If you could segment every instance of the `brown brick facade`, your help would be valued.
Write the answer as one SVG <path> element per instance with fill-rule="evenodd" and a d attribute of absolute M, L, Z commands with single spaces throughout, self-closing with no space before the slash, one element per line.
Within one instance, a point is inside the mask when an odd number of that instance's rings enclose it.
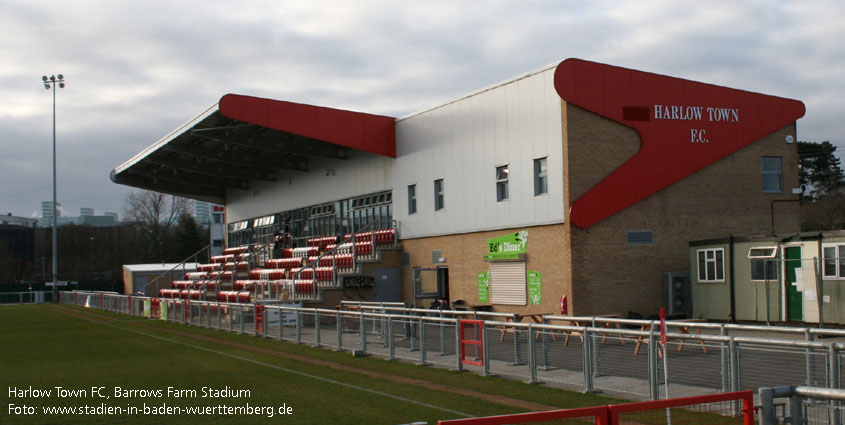
<path fill-rule="evenodd" d="M 494 310 L 521 313 L 558 313 L 560 296 L 568 295 L 571 315 L 612 314 L 626 315 L 629 310 L 647 315 L 656 313 L 664 304 L 663 273 L 690 271 L 688 241 L 724 237 L 733 234 L 749 235 L 772 233 L 772 200 L 797 200 L 790 190 L 798 185 L 796 145 L 784 143 L 787 135 L 795 136 L 795 125 L 791 124 L 775 132 L 587 229 L 571 227 L 568 215 L 564 224 L 505 229 L 454 235 L 401 240 L 402 249 L 410 255 L 410 266 L 402 267 L 403 294 L 406 302 L 413 301 L 413 268 L 448 267 L 450 300 L 462 300 L 471 305 L 478 304 L 477 274 L 488 270 L 489 264 L 481 258 L 487 251 L 487 239 L 522 230 L 528 230 L 526 269 L 543 273 L 542 305 L 493 306 Z M 567 214 L 572 201 L 587 191 L 638 151 L 640 144 L 638 133 L 630 128 L 563 102 L 563 132 L 564 196 Z M 781 157 L 783 161 L 783 194 L 763 193 L 761 161 L 764 156 Z M 775 231 L 781 233 L 797 232 L 799 228 L 799 211 L 797 202 L 774 203 Z M 627 245 L 625 233 L 632 230 L 653 231 L 654 241 L 651 245 Z M 432 250 L 440 250 L 446 262 L 434 264 L 432 260 Z"/>

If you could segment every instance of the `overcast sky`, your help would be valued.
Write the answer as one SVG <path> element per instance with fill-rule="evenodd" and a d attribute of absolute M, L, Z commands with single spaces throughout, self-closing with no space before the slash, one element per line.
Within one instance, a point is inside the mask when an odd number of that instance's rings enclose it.
<path fill-rule="evenodd" d="M 40 76 L 63 73 L 68 87 L 57 92 L 58 198 L 66 215 L 78 216 L 80 207 L 93 207 L 98 215 L 106 211 L 123 213 L 123 200 L 129 188 L 111 183 L 108 172 L 218 101 L 227 92 L 396 116 L 430 107 L 488 85 L 570 57 L 579 58 L 801 100 L 806 104 L 806 116 L 798 121 L 798 140 L 833 142 L 845 154 L 845 1 L 628 1 L 364 1 L 278 0 L 270 1 L 168 0 L 120 1 L 110 0 L 66 1 L 0 0 L 0 213 L 40 218 L 40 202 L 52 198 L 51 149 L 52 93 L 44 89 Z"/>

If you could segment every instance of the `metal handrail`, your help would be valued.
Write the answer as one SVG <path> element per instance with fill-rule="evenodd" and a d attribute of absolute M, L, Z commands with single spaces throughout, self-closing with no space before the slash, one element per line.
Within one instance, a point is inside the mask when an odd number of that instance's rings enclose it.
<path fill-rule="evenodd" d="M 184 273 L 184 265 L 192 258 L 194 258 L 194 263 L 198 263 L 196 256 L 204 250 L 209 250 L 212 244 L 209 244 L 194 253 L 183 260 L 175 266 L 169 270 L 160 274 L 152 280 L 147 283 L 144 288 L 145 295 L 148 287 L 153 283 L 157 281 L 167 275 L 172 277 L 172 272 L 181 266 Z"/>

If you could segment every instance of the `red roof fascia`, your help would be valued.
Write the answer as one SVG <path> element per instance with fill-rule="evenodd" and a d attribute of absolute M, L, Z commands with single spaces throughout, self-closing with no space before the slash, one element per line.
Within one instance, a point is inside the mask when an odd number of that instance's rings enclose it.
<path fill-rule="evenodd" d="M 570 219 L 578 228 L 587 228 L 611 216 L 802 117 L 805 112 L 804 104 L 798 101 L 576 59 L 567 59 L 557 66 L 554 78 L 555 91 L 566 101 L 634 129 L 640 134 L 641 148 L 636 154 L 574 202 L 570 208 Z"/>
<path fill-rule="evenodd" d="M 396 154 L 395 129 L 395 118 L 390 117 L 290 102 L 233 94 L 227 94 L 221 98 L 218 105 L 219 111 L 223 116 L 240 121 L 306 137 L 350 148 L 395 158 Z"/>

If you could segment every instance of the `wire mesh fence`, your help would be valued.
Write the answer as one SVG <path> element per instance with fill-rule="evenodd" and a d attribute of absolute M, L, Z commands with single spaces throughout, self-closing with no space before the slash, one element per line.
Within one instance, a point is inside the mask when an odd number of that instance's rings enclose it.
<path fill-rule="evenodd" d="M 720 324 L 675 322 L 667 335 L 669 343 L 662 347 L 652 321 L 607 320 L 568 318 L 555 324 L 500 321 L 510 315 L 494 315 L 487 321 L 480 315 L 453 314 L 434 310 L 383 308 L 376 309 L 336 310 L 291 307 L 283 304 L 252 304 L 176 299 L 162 299 L 87 292 L 64 292 L 62 302 L 82 306 L 273 339 L 392 359 L 509 377 L 528 382 L 543 382 L 577 390 L 627 394 L 639 399 L 656 399 L 665 396 L 667 377 L 671 395 L 691 395 L 790 384 L 811 385 L 834 388 L 839 387 L 845 332 L 825 330 L 783 330 L 784 338 L 772 338 L 770 334 L 778 329 L 768 327 L 766 338 L 729 335 L 755 328 Z M 470 353 L 476 364 L 462 362 L 460 354 L 461 338 L 458 328 L 461 319 L 478 317 L 484 325 L 475 330 L 481 337 L 477 352 Z"/>

